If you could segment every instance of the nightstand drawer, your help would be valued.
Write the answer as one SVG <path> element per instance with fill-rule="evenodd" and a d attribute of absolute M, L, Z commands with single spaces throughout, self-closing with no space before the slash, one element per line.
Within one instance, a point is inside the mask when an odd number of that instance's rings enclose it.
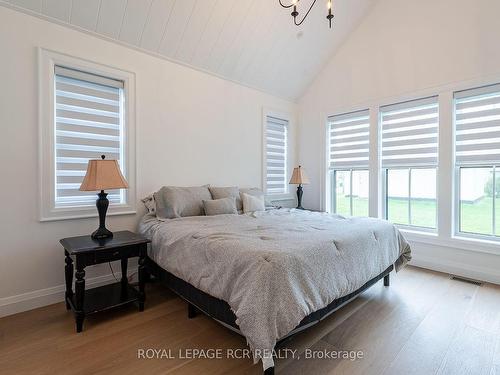
<path fill-rule="evenodd" d="M 128 247 L 122 247 L 118 249 L 117 248 L 113 249 L 103 250 L 95 252 L 95 263 L 97 264 L 105 262 L 109 262 L 119 260 L 123 258 L 127 258 L 137 256 L 139 256 L 139 246 L 130 246 Z"/>

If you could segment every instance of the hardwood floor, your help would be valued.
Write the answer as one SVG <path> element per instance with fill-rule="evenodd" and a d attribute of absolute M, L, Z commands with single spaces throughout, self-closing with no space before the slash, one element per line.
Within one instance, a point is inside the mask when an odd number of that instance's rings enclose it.
<path fill-rule="evenodd" d="M 448 275 L 407 266 L 401 273 L 391 275 L 391 286 L 386 288 L 379 282 L 348 305 L 317 325 L 291 338 L 281 345 L 282 349 L 296 350 L 300 358 L 276 359 L 276 373 L 281 374 L 471 374 L 500 375 L 500 286 L 485 284 L 478 286 L 450 279 Z M 131 306 L 87 318 L 81 335 L 75 333 L 73 316 L 61 303 L 0 319 L 0 374 L 7 374 L 261 374 L 261 364 L 254 365 L 250 359 L 183 359 L 178 356 L 179 350 L 193 348 L 204 349 L 219 348 L 223 350 L 234 348 L 246 348 L 244 339 L 203 315 L 187 320 L 187 307 L 183 301 L 158 284 L 148 285 L 146 310 L 141 313 Z M 362 351 L 363 359 L 305 359 L 306 349 L 334 351 Z M 138 349 L 171 349 L 174 358 L 138 359 Z"/>

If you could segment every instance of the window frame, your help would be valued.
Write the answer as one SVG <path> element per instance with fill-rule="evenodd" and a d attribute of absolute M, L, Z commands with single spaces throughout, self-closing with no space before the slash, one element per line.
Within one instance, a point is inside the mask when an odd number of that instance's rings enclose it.
<path fill-rule="evenodd" d="M 495 181 L 496 175 L 496 169 L 500 169 L 500 163 L 496 164 L 486 164 L 482 163 L 480 164 L 466 165 L 460 166 L 455 164 L 454 178 L 455 176 L 455 184 L 454 213 L 455 211 L 454 220 L 454 237 L 459 238 L 464 238 L 495 242 L 500 242 L 500 233 L 497 235 L 493 234 L 489 235 L 471 232 L 463 232 L 460 230 L 461 224 L 461 198 L 460 169 L 464 168 L 491 168 L 494 172 L 493 183 L 494 195 L 496 185 Z M 492 227 L 493 233 L 495 233 L 496 219 L 495 215 L 496 207 L 495 199 L 493 196 L 492 209 Z"/>
<path fill-rule="evenodd" d="M 336 190 L 337 186 L 336 181 L 336 176 L 337 172 L 350 172 L 350 212 L 349 216 L 353 216 L 353 199 L 352 192 L 353 186 L 352 182 L 353 178 L 352 173 L 358 171 L 368 172 L 368 178 L 370 178 L 370 171 L 368 167 L 360 167 L 358 168 L 336 168 L 328 169 L 328 173 L 330 176 L 330 184 L 329 182 L 330 190 L 330 206 L 328 212 L 332 211 L 332 213 L 342 215 L 337 212 L 337 194 Z M 369 202 L 370 198 L 368 194 L 368 215 L 361 217 L 369 217 Z M 333 174 L 333 184 L 332 181 L 332 176 Z"/>
<path fill-rule="evenodd" d="M 325 163 L 322 168 L 324 175 L 323 191 L 321 192 L 323 209 L 325 212 L 337 214 L 336 203 L 337 198 L 336 193 L 336 184 L 332 184 L 331 173 L 335 173 L 338 171 L 351 171 L 351 179 L 352 177 L 352 171 L 367 171 L 368 173 L 369 184 L 368 207 L 368 217 L 370 217 L 370 207 L 372 198 L 370 193 L 372 180 L 372 169 L 371 165 L 373 157 L 373 150 L 379 147 L 372 147 L 371 142 L 373 130 L 371 119 L 372 119 L 372 112 L 369 105 L 364 107 L 359 107 L 349 108 L 344 111 L 336 111 L 331 114 L 324 116 L 325 120 L 323 132 L 324 136 L 324 156 L 321 160 Z M 361 113 L 362 112 L 367 112 L 369 125 L 368 130 L 369 134 L 368 153 L 368 161 L 367 166 L 347 166 L 336 168 L 331 168 L 330 158 L 331 154 L 330 125 L 332 117 Z M 352 203 L 350 210 L 352 214 Z M 378 132 L 374 135 L 377 136 Z"/>
<path fill-rule="evenodd" d="M 452 238 L 458 239 L 480 241 L 496 244 L 500 243 L 500 233 L 497 237 L 495 234 L 490 235 L 468 232 L 463 232 L 460 230 L 461 224 L 461 191 L 460 170 L 463 168 L 492 168 L 494 171 L 493 183 L 494 189 L 496 185 L 495 177 L 495 169 L 500 167 L 500 163 L 485 162 L 467 163 L 460 166 L 457 162 L 456 150 L 457 146 L 456 132 L 457 128 L 456 119 L 456 101 L 455 94 L 466 91 L 479 91 L 485 88 L 500 85 L 500 77 L 488 81 L 489 83 L 483 82 L 483 84 L 471 85 L 452 90 L 452 126 L 453 136 L 452 140 L 453 160 L 453 190 L 454 194 L 452 208 L 453 206 L 453 213 L 452 218 L 453 220 L 452 229 L 453 227 Z M 493 212 L 492 217 L 492 225 L 493 233 L 495 233 L 495 228 L 496 222 L 495 213 L 496 209 L 495 204 L 495 197 L 493 196 L 492 208 Z"/>
<path fill-rule="evenodd" d="M 124 102 L 123 152 L 125 159 L 123 167 L 129 187 L 124 193 L 124 203 L 118 204 L 110 204 L 108 211 L 109 216 L 115 215 L 136 214 L 136 177 L 135 150 L 135 74 L 130 72 L 42 48 L 38 48 L 39 112 L 38 126 L 39 130 L 39 166 L 38 170 L 39 196 L 39 221 L 49 221 L 93 217 L 97 217 L 98 213 L 94 205 L 58 207 L 55 204 L 55 110 L 55 74 L 54 69 L 56 65 L 61 66 L 123 81 L 124 85 L 123 93 Z"/>
<path fill-rule="evenodd" d="M 388 216 L 389 212 L 388 207 L 388 170 L 408 170 L 408 222 L 411 222 L 411 170 L 420 169 L 436 169 L 436 194 L 435 202 L 436 200 L 435 220 L 436 228 L 419 226 L 420 225 L 392 223 L 399 228 L 417 232 L 438 233 L 438 211 L 439 213 L 438 204 L 438 178 L 439 166 L 399 166 L 397 167 L 388 167 L 382 168 L 382 210 L 384 219 L 389 221 Z"/>
<path fill-rule="evenodd" d="M 400 101 L 396 101 L 380 103 L 378 107 L 377 127 L 378 131 L 378 148 L 377 152 L 379 156 L 380 160 L 381 191 L 380 192 L 381 214 L 384 219 L 388 221 L 388 170 L 401 169 L 407 169 L 409 172 L 408 186 L 409 198 L 409 222 L 411 222 L 411 197 L 410 193 L 411 189 L 411 169 L 436 169 L 436 206 L 435 219 L 436 227 L 433 228 L 407 224 L 398 224 L 394 223 L 397 227 L 404 230 L 430 234 L 439 234 L 439 173 L 441 138 L 441 113 L 440 94 L 436 93 L 435 94 L 410 97 Z M 412 164 L 383 167 L 383 141 L 382 122 L 383 108 L 421 101 L 432 98 L 436 98 L 438 115 L 437 134 L 438 141 L 437 150 L 437 161 L 435 166 L 422 164 Z"/>
<path fill-rule="evenodd" d="M 263 108 L 262 115 L 262 185 L 262 189 L 267 197 L 273 201 L 288 200 L 295 199 L 288 183 L 291 176 L 290 170 L 293 166 L 291 162 L 291 148 L 290 144 L 291 134 L 292 120 L 291 116 L 288 112 L 269 109 L 270 108 Z M 282 193 L 267 193 L 267 156 L 266 152 L 267 142 L 267 117 L 273 117 L 287 122 L 286 130 L 285 165 L 285 180 L 286 192 Z"/>

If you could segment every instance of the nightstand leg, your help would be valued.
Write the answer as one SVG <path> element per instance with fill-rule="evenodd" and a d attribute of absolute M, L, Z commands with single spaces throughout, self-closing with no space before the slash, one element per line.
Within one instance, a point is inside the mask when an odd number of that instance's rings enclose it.
<path fill-rule="evenodd" d="M 139 281 L 139 311 L 143 311 L 144 309 L 145 297 L 145 287 L 146 271 L 145 264 L 146 250 L 146 246 L 141 246 L 139 258 L 138 264 L 139 263 L 138 271 Z"/>
<path fill-rule="evenodd" d="M 77 264 L 76 266 L 77 270 L 75 274 L 76 279 L 75 283 L 76 305 L 76 309 L 75 313 L 76 319 L 76 326 L 77 332 L 81 332 L 83 327 L 83 323 L 85 315 L 84 314 L 84 305 L 85 283 L 85 271 L 83 266 L 79 263 L 77 258 Z"/>
<path fill-rule="evenodd" d="M 68 301 L 68 300 L 72 299 L 73 295 L 72 283 L 73 281 L 73 270 L 74 272 L 73 264 L 73 260 L 65 250 L 65 278 L 66 286 L 65 299 L 67 311 L 68 310 L 72 309 Z"/>

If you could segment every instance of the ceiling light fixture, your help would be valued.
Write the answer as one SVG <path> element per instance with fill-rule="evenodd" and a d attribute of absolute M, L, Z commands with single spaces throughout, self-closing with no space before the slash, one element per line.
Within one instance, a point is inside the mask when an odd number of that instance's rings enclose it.
<path fill-rule="evenodd" d="M 312 1 L 308 9 L 305 13 L 302 19 L 298 20 L 299 13 L 297 9 L 297 5 L 300 0 L 292 0 L 291 4 L 283 4 L 282 0 L 279 0 L 280 5 L 284 8 L 289 9 L 287 8 L 292 8 L 291 14 L 294 20 L 294 24 L 297 26 L 301 25 L 307 17 L 315 4 L 317 0 L 312 0 Z M 326 17 L 329 22 L 329 27 L 332 28 L 332 21 L 334 17 L 332 13 L 332 0 L 327 0 L 327 4 L 328 14 Z"/>

